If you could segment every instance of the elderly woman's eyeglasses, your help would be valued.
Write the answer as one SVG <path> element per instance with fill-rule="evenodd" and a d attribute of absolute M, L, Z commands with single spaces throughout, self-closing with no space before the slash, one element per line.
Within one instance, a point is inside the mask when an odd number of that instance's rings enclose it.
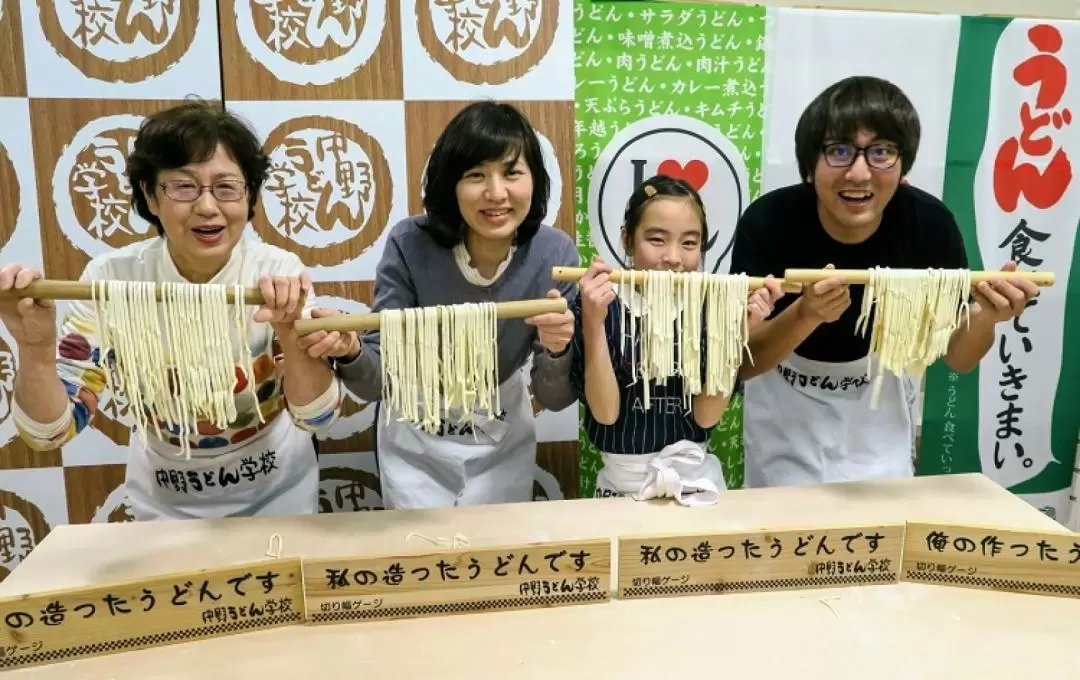
<path fill-rule="evenodd" d="M 869 167 L 880 170 L 887 170 L 892 168 L 900 158 L 900 150 L 895 145 L 882 143 L 878 143 L 867 146 L 860 146 L 848 143 L 831 143 L 823 146 L 821 150 L 826 162 L 830 167 L 843 168 L 853 166 L 859 154 L 863 154 Z"/>
<path fill-rule="evenodd" d="M 209 189 L 216 200 L 222 202 L 234 202 L 244 199 L 247 193 L 247 188 L 245 183 L 241 181 L 220 181 L 210 185 L 200 185 L 192 181 L 184 180 L 165 182 L 160 185 L 168 198 L 180 202 L 194 202 L 200 198 L 205 189 Z"/>

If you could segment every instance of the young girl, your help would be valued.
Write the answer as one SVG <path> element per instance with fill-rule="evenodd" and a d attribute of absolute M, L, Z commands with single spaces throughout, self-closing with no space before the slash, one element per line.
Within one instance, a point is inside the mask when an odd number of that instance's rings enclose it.
<path fill-rule="evenodd" d="M 633 378 L 629 352 L 624 353 L 621 316 L 641 307 L 628 304 L 635 291 L 627 285 L 616 290 L 609 277 L 612 268 L 597 259 L 581 279 L 579 298 L 572 304 L 576 322 L 571 380 L 585 406 L 584 426 L 592 443 L 600 450 L 605 464 L 596 481 L 596 497 L 632 495 L 637 500 L 671 496 L 684 505 L 713 503 L 726 486 L 719 460 L 706 449 L 709 432 L 719 422 L 727 406 L 729 396 L 694 395 L 689 413 L 684 406 L 682 378 L 675 376 L 663 384 L 650 385 L 647 411 L 643 384 Z M 629 257 L 628 269 L 694 271 L 701 266 L 703 245 L 707 240 L 707 224 L 701 197 L 687 182 L 660 175 L 645 181 L 632 195 L 625 211 L 622 240 Z M 751 327 L 770 315 L 773 303 L 783 294 L 778 282 L 770 280 L 765 287 L 752 293 L 747 303 Z"/>
<path fill-rule="evenodd" d="M 580 259 L 571 237 L 545 223 L 550 184 L 537 135 L 523 113 L 510 105 L 481 100 L 463 108 L 442 132 L 431 153 L 424 179 L 424 214 L 408 218 L 391 228 L 376 274 L 373 311 L 463 303 L 577 296 L 573 283 L 551 284 L 553 266 L 576 266 Z M 569 380 L 569 344 L 575 321 L 569 311 L 499 321 L 498 348 L 501 414 L 479 416 L 469 427 L 460 429 L 452 422 L 438 434 L 429 434 L 393 414 L 377 413 L 376 452 L 384 505 L 389 509 L 423 508 L 532 501 L 537 440 L 536 425 L 523 368 L 532 356 L 531 386 L 538 403 L 557 412 L 576 400 Z M 362 400 L 377 401 L 382 388 L 379 332 L 365 334 L 361 349 L 336 365 L 347 387 Z"/>

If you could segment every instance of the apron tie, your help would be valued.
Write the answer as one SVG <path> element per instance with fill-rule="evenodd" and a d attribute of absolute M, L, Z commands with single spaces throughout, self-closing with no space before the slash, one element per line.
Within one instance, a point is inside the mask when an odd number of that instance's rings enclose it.
<path fill-rule="evenodd" d="M 672 498 L 684 506 L 714 505 L 719 497 L 720 489 L 709 477 L 700 474 L 708 456 L 702 445 L 686 440 L 682 440 L 666 447 L 658 452 L 645 456 L 622 456 L 604 455 L 605 461 L 628 477 L 641 479 L 639 490 L 630 495 L 635 500 L 642 501 L 654 498 Z M 684 479 L 684 472 L 693 471 L 698 474 Z M 646 458 L 645 462 L 629 462 L 634 458 Z"/>

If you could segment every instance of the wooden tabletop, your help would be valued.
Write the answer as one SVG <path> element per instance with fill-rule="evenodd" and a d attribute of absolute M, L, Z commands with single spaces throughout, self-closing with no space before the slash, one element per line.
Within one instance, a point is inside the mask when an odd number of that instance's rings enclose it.
<path fill-rule="evenodd" d="M 240 678 L 310 677 L 523 679 L 568 676 L 627 679 L 713 672 L 740 678 L 978 678 L 1069 677 L 1080 638 L 1080 600 L 903 584 L 897 585 L 674 598 L 407 620 L 292 627 L 7 672 L 10 678 L 184 680 L 216 675 Z M 716 506 L 686 509 L 668 502 L 639 503 L 623 499 L 560 501 L 481 507 L 277 518 L 60 526 L 0 586 L 0 597 L 77 587 L 262 560 L 273 533 L 283 537 L 283 555 L 310 558 L 428 552 L 433 546 L 409 533 L 436 537 L 467 536 L 472 548 L 534 541 L 612 537 L 626 534 L 794 528 L 911 521 L 984 525 L 1060 532 L 1063 527 L 979 474 L 875 482 L 726 492 Z"/>

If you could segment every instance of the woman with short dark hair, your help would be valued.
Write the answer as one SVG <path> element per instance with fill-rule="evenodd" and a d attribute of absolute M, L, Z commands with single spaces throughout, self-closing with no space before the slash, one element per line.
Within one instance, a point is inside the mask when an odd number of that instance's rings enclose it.
<path fill-rule="evenodd" d="M 318 511 L 318 469 L 312 432 L 327 428 L 340 413 L 341 385 L 322 357 L 346 354 L 356 337 L 322 333 L 307 351 L 300 343 L 292 324 L 303 312 L 300 297 L 311 289 L 311 280 L 296 254 L 243 237 L 270 164 L 256 136 L 244 122 L 214 104 L 193 100 L 147 117 L 141 126 L 126 168 L 136 211 L 155 226 L 159 235 L 92 259 L 82 273 L 81 281 L 112 280 L 259 286 L 266 303 L 256 310 L 246 338 L 253 360 L 252 376 L 238 368 L 234 390 L 237 418 L 224 429 L 203 421 L 189 437 L 191 460 L 180 458 L 180 427 L 162 423 L 143 438 L 131 432 L 125 488 L 136 519 L 172 519 L 269 514 L 306 514 Z M 0 318 L 16 340 L 19 358 L 13 409 L 18 434 L 35 450 L 55 449 L 70 443 L 93 419 L 106 384 L 106 367 L 115 364 L 115 355 L 103 356 L 98 344 L 98 321 L 92 302 L 73 301 L 57 336 L 55 304 L 50 300 L 0 298 Z M 0 269 L 0 290 L 22 289 L 42 275 L 11 263 Z"/>
<path fill-rule="evenodd" d="M 580 259 L 574 242 L 564 233 L 544 223 L 550 185 L 537 136 L 528 120 L 511 105 L 482 101 L 471 104 L 458 113 L 440 135 L 431 154 L 424 178 L 424 215 L 407 218 L 391 229 L 376 275 L 373 311 L 419 307 L 577 295 L 574 283 L 550 287 L 552 266 L 576 266 Z M 532 499 L 536 448 L 535 419 L 522 368 L 532 355 L 531 379 L 534 396 L 546 409 L 559 411 L 574 402 L 568 350 L 573 331 L 573 315 L 567 312 L 499 322 L 498 350 L 501 414 L 477 414 L 470 425 L 448 422 L 439 434 L 429 434 L 389 413 L 377 416 L 376 446 L 383 501 L 387 508 L 411 508 L 525 501 Z M 336 365 L 350 391 L 366 401 L 379 401 L 382 388 L 379 332 L 364 335 L 361 350 Z"/>

